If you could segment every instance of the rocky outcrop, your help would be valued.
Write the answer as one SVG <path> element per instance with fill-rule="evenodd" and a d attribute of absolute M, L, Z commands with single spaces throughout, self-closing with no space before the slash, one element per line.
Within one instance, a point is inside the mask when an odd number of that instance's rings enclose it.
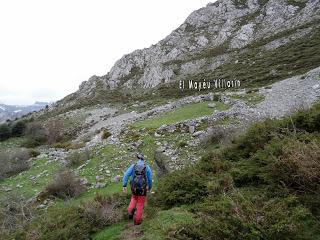
<path fill-rule="evenodd" d="M 177 78 L 175 72 L 180 71 L 183 73 L 192 73 L 203 70 L 205 59 L 194 61 L 188 61 L 188 56 L 195 54 L 208 48 L 223 46 L 225 47 L 224 51 L 243 48 L 254 41 L 273 35 L 281 31 L 294 28 L 296 26 L 310 21 L 320 17 L 319 0 L 300 1 L 295 4 L 295 1 L 277 0 L 264 1 L 252 0 L 245 1 L 227 0 L 221 0 L 195 11 L 189 16 L 183 24 L 164 39 L 149 48 L 138 50 L 126 55 L 116 62 L 110 71 L 106 76 L 100 77 L 95 76 L 80 85 L 79 93 L 94 90 L 97 85 L 104 88 L 113 89 L 121 85 L 123 85 L 129 88 L 139 86 L 143 88 L 151 88 L 163 83 L 169 82 Z M 177 58 L 185 62 L 182 66 L 177 66 L 174 62 Z M 214 54 L 212 64 L 216 63 L 214 59 L 221 54 Z M 305 34 L 294 34 L 297 39 Z M 285 44 L 286 40 L 282 40 L 282 44 Z"/>

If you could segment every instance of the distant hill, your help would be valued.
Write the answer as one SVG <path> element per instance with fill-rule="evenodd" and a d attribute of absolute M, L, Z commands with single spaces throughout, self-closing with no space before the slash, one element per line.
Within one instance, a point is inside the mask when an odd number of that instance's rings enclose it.
<path fill-rule="evenodd" d="M 18 118 L 24 115 L 34 111 L 38 111 L 44 108 L 46 108 L 44 107 L 50 103 L 42 102 L 35 102 L 34 104 L 30 105 L 8 105 L 0 103 L 0 122 L 4 122 L 8 119 L 13 119 Z"/>

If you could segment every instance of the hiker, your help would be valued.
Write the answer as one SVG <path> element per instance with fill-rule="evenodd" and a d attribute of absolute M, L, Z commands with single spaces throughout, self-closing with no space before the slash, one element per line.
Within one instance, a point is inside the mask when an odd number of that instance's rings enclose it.
<path fill-rule="evenodd" d="M 136 155 L 138 159 L 137 163 L 130 166 L 125 173 L 123 179 L 123 191 L 127 193 L 127 184 L 129 177 L 131 177 L 130 181 L 130 185 L 132 194 L 130 203 L 128 209 L 129 219 L 134 219 L 134 224 L 137 225 L 141 224 L 145 201 L 146 201 L 146 196 L 147 192 L 151 190 L 152 186 L 152 172 L 150 166 L 145 163 L 143 154 L 139 154 Z"/>

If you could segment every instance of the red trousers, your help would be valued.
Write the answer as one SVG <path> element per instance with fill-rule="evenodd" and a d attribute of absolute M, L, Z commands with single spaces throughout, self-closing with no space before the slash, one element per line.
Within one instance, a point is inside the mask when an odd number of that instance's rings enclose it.
<path fill-rule="evenodd" d="M 146 200 L 146 196 L 144 196 L 132 195 L 130 203 L 128 207 L 128 213 L 130 214 L 133 209 L 137 209 L 135 210 L 134 223 L 135 224 L 140 224 L 142 221 L 142 217 L 144 209 L 144 205 Z"/>

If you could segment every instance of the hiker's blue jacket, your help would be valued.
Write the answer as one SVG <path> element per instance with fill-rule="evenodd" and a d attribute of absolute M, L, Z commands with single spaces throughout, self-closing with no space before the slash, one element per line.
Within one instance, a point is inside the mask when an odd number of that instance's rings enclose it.
<path fill-rule="evenodd" d="M 132 164 L 126 171 L 123 178 L 123 187 L 126 187 L 129 177 L 131 177 L 131 181 L 132 180 L 134 172 L 134 165 L 136 164 Z M 150 191 L 152 187 L 152 172 L 150 167 L 146 164 L 146 174 L 148 183 L 148 187 Z M 146 163 L 143 160 L 138 160 L 137 165 L 142 165 Z"/>

